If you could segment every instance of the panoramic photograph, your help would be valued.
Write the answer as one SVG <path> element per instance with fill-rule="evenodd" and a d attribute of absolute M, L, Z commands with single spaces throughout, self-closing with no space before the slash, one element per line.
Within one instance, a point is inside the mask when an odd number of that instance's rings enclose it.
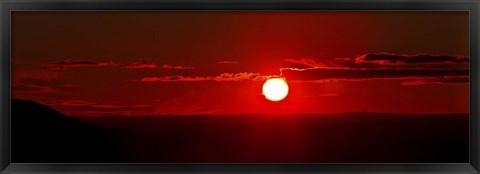
<path fill-rule="evenodd" d="M 11 16 L 11 163 L 467 163 L 469 159 L 469 11 L 12 11 Z"/>

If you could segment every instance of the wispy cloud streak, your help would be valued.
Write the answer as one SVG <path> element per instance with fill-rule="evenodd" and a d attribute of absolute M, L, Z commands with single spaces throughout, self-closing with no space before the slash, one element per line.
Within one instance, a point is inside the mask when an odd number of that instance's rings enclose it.
<path fill-rule="evenodd" d="M 50 63 L 46 63 L 39 65 L 45 67 L 49 67 L 52 69 L 56 70 L 60 70 L 69 68 L 86 67 L 98 67 L 113 66 L 117 66 L 118 64 L 111 62 L 98 62 L 90 60 L 65 60 L 63 61 Z"/>
<path fill-rule="evenodd" d="M 187 76 L 174 76 L 152 77 L 145 77 L 141 79 L 141 82 L 189 82 L 208 81 L 236 81 L 257 80 L 264 80 L 268 78 L 269 77 L 263 76 L 262 76 L 258 73 L 224 73 L 217 76 L 197 76 L 193 77 Z"/>

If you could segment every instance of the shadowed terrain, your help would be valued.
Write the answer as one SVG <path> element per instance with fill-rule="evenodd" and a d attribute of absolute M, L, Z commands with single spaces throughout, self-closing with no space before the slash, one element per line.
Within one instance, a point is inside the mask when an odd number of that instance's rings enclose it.
<path fill-rule="evenodd" d="M 359 113 L 325 114 L 302 114 L 290 115 L 268 114 L 220 115 L 168 115 L 148 116 L 68 117 L 47 107 L 31 101 L 12 100 L 12 154 L 13 162 L 138 162 L 153 163 L 173 162 L 246 163 L 250 162 L 261 163 L 370 163 L 459 163 L 468 162 L 468 114 L 396 114 L 363 112 Z"/>
<path fill-rule="evenodd" d="M 80 121 L 64 115 L 57 111 L 33 101 L 25 100 L 12 100 L 11 107 L 12 113 L 11 122 L 12 162 L 29 163 L 62 163 L 85 162 L 110 162 L 121 161 L 115 150 L 108 138 L 107 129 Z"/>

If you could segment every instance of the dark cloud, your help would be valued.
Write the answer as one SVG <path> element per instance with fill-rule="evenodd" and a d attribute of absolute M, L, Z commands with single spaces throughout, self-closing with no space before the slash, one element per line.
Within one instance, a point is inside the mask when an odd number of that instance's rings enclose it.
<path fill-rule="evenodd" d="M 436 84 L 441 84 L 439 85 L 446 84 L 462 84 L 470 82 L 468 76 L 456 76 L 450 77 L 446 76 L 448 77 L 429 78 L 425 78 L 411 81 L 406 81 L 402 83 L 402 85 L 407 86 L 423 85 Z"/>
<path fill-rule="evenodd" d="M 211 77 L 197 77 L 179 76 L 166 76 L 162 77 L 145 77 L 141 79 L 141 82 L 164 82 L 181 81 L 187 81 L 191 82 L 196 81 L 207 81 L 212 80 Z"/>
<path fill-rule="evenodd" d="M 390 68 L 370 69 L 333 68 L 315 68 L 305 69 L 287 68 L 283 68 L 281 71 L 283 76 L 292 81 L 311 81 L 333 79 L 359 80 L 366 79 L 393 79 L 404 78 L 427 77 L 432 77 L 455 76 L 468 76 L 469 72 L 468 70 L 458 70 L 436 69 L 394 69 Z"/>
<path fill-rule="evenodd" d="M 415 83 L 427 83 L 431 84 L 450 83 L 458 82 L 453 79 L 443 79 L 443 77 L 462 76 L 468 76 L 469 72 L 466 68 L 457 67 L 449 68 L 448 65 L 459 64 L 468 62 L 468 58 L 456 56 L 423 55 L 407 55 L 403 54 L 399 55 L 386 53 L 376 53 L 372 54 L 365 54 L 356 58 L 338 58 L 331 62 L 319 62 L 312 59 L 286 59 L 287 68 L 280 68 L 280 76 L 284 76 L 290 81 L 320 81 L 325 82 L 339 80 L 347 80 L 351 81 L 364 80 L 417 80 Z M 145 77 L 140 80 L 143 82 L 170 82 L 181 81 L 185 82 L 206 81 L 232 81 L 255 80 L 262 80 L 279 75 L 261 75 L 257 73 L 224 73 L 217 76 L 181 76 Z M 424 67 L 414 67 L 419 64 L 443 64 L 448 67 L 432 68 Z M 355 66 L 339 66 L 340 63 L 335 63 L 336 61 L 343 62 L 349 62 Z M 396 66 L 410 64 L 410 66 Z M 384 67 L 381 65 L 390 65 Z M 436 78 L 434 81 L 430 78 Z M 419 80 L 425 80 L 421 82 Z"/>
<path fill-rule="evenodd" d="M 286 67 L 293 68 L 321 68 L 331 67 L 335 66 L 327 62 L 318 62 L 314 60 L 305 58 L 301 59 L 286 59 L 285 62 L 287 64 Z"/>
<path fill-rule="evenodd" d="M 263 80 L 268 78 L 257 73 L 224 73 L 217 76 L 212 77 L 212 76 L 193 77 L 185 76 L 175 76 L 153 77 L 145 77 L 141 79 L 141 82 L 177 82 L 181 81 L 186 82 L 209 81 L 235 81 L 256 80 Z"/>
<path fill-rule="evenodd" d="M 138 62 L 122 67 L 128 69 L 154 69 L 159 67 L 155 64 L 151 64 L 145 63 Z"/>
<path fill-rule="evenodd" d="M 51 69 L 60 70 L 69 68 L 82 67 L 95 67 L 112 66 L 116 66 L 118 65 L 112 62 L 99 62 L 88 60 L 64 60 L 64 61 L 49 63 L 41 64 L 40 66 L 46 67 L 50 67 Z"/>
<path fill-rule="evenodd" d="M 359 64 L 363 63 L 386 64 L 442 64 L 463 63 L 468 63 L 470 58 L 466 57 L 459 56 L 439 55 L 420 54 L 416 55 L 399 54 L 383 53 L 374 53 L 372 54 L 365 54 L 356 58 L 355 59 L 355 63 Z"/>
<path fill-rule="evenodd" d="M 187 67 L 185 66 L 173 65 L 166 64 L 161 67 L 164 69 L 194 69 L 194 67 Z"/>
<path fill-rule="evenodd" d="M 381 53 L 372 53 L 370 54 L 364 54 L 358 57 L 344 58 L 337 58 L 329 60 L 318 61 L 318 60 L 304 58 L 302 59 L 288 59 L 284 60 L 285 63 L 283 67 L 288 68 L 296 68 L 300 69 L 313 68 L 364 68 L 370 69 L 377 68 L 395 68 L 393 67 L 402 68 L 435 68 L 458 69 L 464 69 L 468 68 L 469 57 L 450 55 L 435 55 L 423 54 L 411 55 L 403 54 Z"/>

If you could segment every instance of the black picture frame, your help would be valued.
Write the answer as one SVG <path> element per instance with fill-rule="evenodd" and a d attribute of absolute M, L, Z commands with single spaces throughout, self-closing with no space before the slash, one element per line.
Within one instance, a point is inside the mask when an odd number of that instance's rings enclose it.
<path fill-rule="evenodd" d="M 1 103 L 0 108 L 1 112 L 0 119 L 1 130 L 0 141 L 0 173 L 24 173 L 28 172 L 41 173 L 61 172 L 66 173 L 113 173 L 117 172 L 138 173 L 156 172 L 161 173 L 246 173 L 285 173 L 289 172 L 300 173 L 322 172 L 333 173 L 344 173 L 348 172 L 369 173 L 438 173 L 442 172 L 455 173 L 479 173 L 480 169 L 479 123 L 479 95 L 480 91 L 479 82 L 480 73 L 479 69 L 480 65 L 478 54 L 479 48 L 478 43 L 479 39 L 480 7 L 480 0 L 299 0 L 183 0 L 156 0 L 150 1 L 140 0 L 18 0 L 1 0 L 0 5 L 1 13 L 1 45 L 0 50 L 2 57 L 0 64 L 1 85 L 0 90 Z M 10 163 L 10 92 L 11 88 L 10 65 L 10 12 L 20 10 L 25 11 L 36 10 L 140 10 L 283 10 L 430 10 L 469 11 L 470 17 L 470 156 L 470 163 L 420 164 L 92 164 L 36 164 Z"/>

